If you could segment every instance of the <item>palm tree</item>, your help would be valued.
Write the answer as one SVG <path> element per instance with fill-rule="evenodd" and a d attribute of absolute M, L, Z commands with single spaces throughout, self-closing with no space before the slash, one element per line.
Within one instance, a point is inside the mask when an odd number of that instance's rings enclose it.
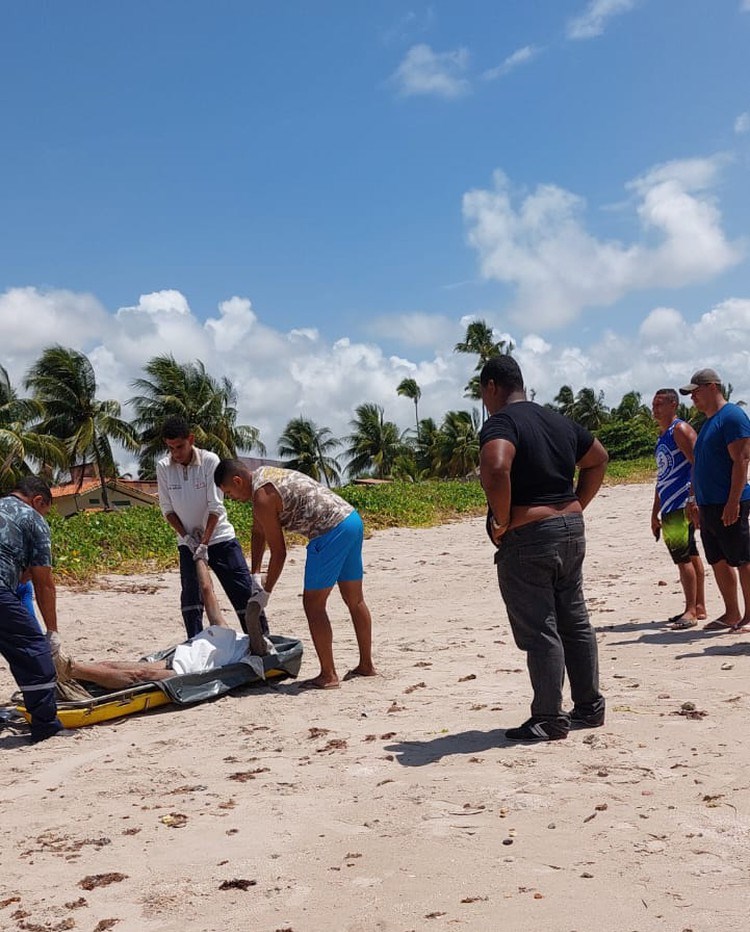
<path fill-rule="evenodd" d="M 116 475 L 116 466 L 110 441 L 116 441 L 128 450 L 137 451 L 140 447 L 136 432 L 132 425 L 120 418 L 121 408 L 119 402 L 112 400 L 101 401 L 96 398 L 96 377 L 90 361 L 83 353 L 58 345 L 47 348 L 29 371 L 25 380 L 25 386 L 33 391 L 35 399 L 43 405 L 44 413 L 38 429 L 54 436 L 65 444 L 68 468 L 93 460 L 101 483 L 104 509 L 110 509 L 106 483 L 107 479 Z M 83 468 L 80 472 L 79 485 L 83 480 Z"/>
<path fill-rule="evenodd" d="M 475 368 L 475 373 L 479 373 L 487 361 L 494 356 L 501 355 L 511 355 L 515 347 L 512 341 L 495 341 L 493 328 L 483 320 L 476 320 L 468 323 L 465 339 L 457 343 L 454 348 L 454 352 L 473 354 L 478 355 L 479 359 Z M 465 386 L 465 396 L 478 401 L 481 397 L 481 389 L 478 375 L 474 375 Z M 482 405 L 482 420 L 486 419 L 484 405 Z"/>
<path fill-rule="evenodd" d="M 417 436 L 417 441 L 419 441 L 419 433 L 420 425 L 418 411 L 418 403 L 421 397 L 421 390 L 415 379 L 411 378 L 404 378 L 400 383 L 396 390 L 398 395 L 409 398 L 414 402 L 415 408 L 415 412 Z"/>
<path fill-rule="evenodd" d="M 350 458 L 346 469 L 352 477 L 373 471 L 376 478 L 385 478 L 390 475 L 396 458 L 403 449 L 403 441 L 397 426 L 393 422 L 385 421 L 383 408 L 377 404 L 368 402 L 358 406 L 355 411 L 355 418 L 351 423 L 354 432 L 346 438 L 349 444 L 345 454 Z"/>
<path fill-rule="evenodd" d="M 143 446 L 139 459 L 139 475 L 143 478 L 152 478 L 155 474 L 155 460 L 163 452 L 162 425 L 167 417 L 175 415 L 183 417 L 194 431 L 197 445 L 224 458 L 236 456 L 238 450 L 251 450 L 254 446 L 261 454 L 265 454 L 265 446 L 260 442 L 258 428 L 237 424 L 237 394 L 230 380 L 224 376 L 220 381 L 210 375 L 200 360 L 184 364 L 178 363 L 171 354 L 154 357 L 143 367 L 148 378 L 136 379 L 132 384 L 140 393 L 129 400 L 136 413 L 134 425 L 138 429 Z"/>
<path fill-rule="evenodd" d="M 278 451 L 286 466 L 306 474 L 318 481 L 324 480 L 329 487 L 340 480 L 340 471 L 337 457 L 331 455 L 332 451 L 340 445 L 340 441 L 332 436 L 331 430 L 326 427 L 319 427 L 309 419 L 300 416 L 289 420 L 277 443 Z"/>
<path fill-rule="evenodd" d="M 604 403 L 604 394 L 602 390 L 597 395 L 592 388 L 584 387 L 577 393 L 572 415 L 574 420 L 591 431 L 599 429 L 609 419 L 609 410 Z"/>
<path fill-rule="evenodd" d="M 575 397 L 571 386 L 567 385 L 563 385 L 554 399 L 555 410 L 564 416 L 572 419 L 575 406 Z"/>
<path fill-rule="evenodd" d="M 426 418 L 421 420 L 419 427 L 419 437 L 416 449 L 416 458 L 419 469 L 426 474 L 438 474 L 440 462 L 440 431 L 433 418 Z"/>
<path fill-rule="evenodd" d="M 448 411 L 439 432 L 438 444 L 440 455 L 440 471 L 443 476 L 456 477 L 466 476 L 474 470 L 479 462 L 479 413 L 475 410 L 470 413 L 466 411 Z"/>
<path fill-rule="evenodd" d="M 61 443 L 48 434 L 40 433 L 35 426 L 42 418 L 43 407 L 36 399 L 20 398 L 12 384 L 6 369 L 0 364 L 0 492 L 8 489 L 19 476 L 32 473 L 32 467 L 28 460 L 32 459 L 44 467 L 64 464 L 66 457 L 65 450 Z"/>
<path fill-rule="evenodd" d="M 619 405 L 611 411 L 611 418 L 622 421 L 635 421 L 649 427 L 653 424 L 653 420 L 650 408 L 646 405 L 642 403 L 642 396 L 640 392 L 631 390 L 623 396 Z"/>

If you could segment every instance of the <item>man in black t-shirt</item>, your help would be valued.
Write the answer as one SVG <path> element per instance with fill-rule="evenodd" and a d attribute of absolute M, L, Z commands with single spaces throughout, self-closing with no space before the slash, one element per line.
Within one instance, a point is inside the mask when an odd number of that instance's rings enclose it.
<path fill-rule="evenodd" d="M 583 510 L 599 491 L 609 457 L 599 441 L 580 425 L 526 399 L 521 369 L 511 356 L 497 356 L 488 361 L 479 375 L 483 401 L 490 415 L 480 434 L 480 476 L 489 506 L 487 530 L 497 549 L 495 557 L 500 588 L 517 646 L 526 653 L 533 694 L 530 720 L 505 732 L 514 742 L 565 739 L 571 726 L 596 727 L 604 724 L 605 702 L 599 691 L 597 646 L 582 592 L 582 565 L 585 552 Z M 562 708 L 562 687 L 567 669 L 574 708 L 568 713 Z M 579 470 L 577 486 L 573 485 L 577 465 Z"/>

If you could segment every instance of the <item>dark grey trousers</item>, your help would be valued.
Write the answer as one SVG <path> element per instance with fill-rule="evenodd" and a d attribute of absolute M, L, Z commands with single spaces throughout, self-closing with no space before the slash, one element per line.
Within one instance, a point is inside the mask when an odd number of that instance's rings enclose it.
<path fill-rule="evenodd" d="M 532 716 L 542 718 L 563 718 L 562 689 L 567 669 L 573 703 L 577 709 L 588 714 L 604 709 L 604 700 L 599 691 L 598 654 L 595 633 L 590 623 L 582 588 L 582 565 L 585 554 L 584 520 L 581 514 L 566 514 L 526 525 L 505 534 L 495 559 L 501 593 L 506 606 L 513 635 L 518 648 L 526 652 L 528 668 L 533 689 Z"/>

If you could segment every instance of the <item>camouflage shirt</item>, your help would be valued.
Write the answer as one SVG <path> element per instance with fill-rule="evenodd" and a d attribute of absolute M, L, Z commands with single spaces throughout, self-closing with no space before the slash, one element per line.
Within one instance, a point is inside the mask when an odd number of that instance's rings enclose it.
<path fill-rule="evenodd" d="M 284 529 L 301 534 L 311 539 L 321 536 L 334 528 L 350 515 L 355 509 L 342 498 L 310 477 L 297 471 L 276 467 L 260 467 L 253 472 L 253 493 L 269 483 L 279 495 L 282 501 L 282 510 L 280 514 L 280 524 Z"/>
<path fill-rule="evenodd" d="M 0 499 L 0 588 L 6 588 L 15 593 L 22 572 L 29 566 L 51 566 L 51 541 L 49 527 L 43 517 L 29 505 L 14 495 L 9 495 Z"/>

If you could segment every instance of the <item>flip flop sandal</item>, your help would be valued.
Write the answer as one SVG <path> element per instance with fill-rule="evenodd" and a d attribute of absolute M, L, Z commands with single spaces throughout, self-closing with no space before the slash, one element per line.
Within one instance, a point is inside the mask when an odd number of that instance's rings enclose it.
<path fill-rule="evenodd" d="M 673 630 L 686 630 L 697 626 L 697 620 L 693 619 L 684 619 L 678 618 L 672 623 L 671 628 Z"/>
<path fill-rule="evenodd" d="M 702 630 L 707 631 L 729 631 L 734 630 L 734 626 L 719 620 L 714 620 L 703 626 Z"/>
<path fill-rule="evenodd" d="M 667 619 L 667 623 L 669 624 L 673 624 L 678 621 L 682 618 L 683 613 L 678 613 L 672 616 L 671 616 Z"/>

